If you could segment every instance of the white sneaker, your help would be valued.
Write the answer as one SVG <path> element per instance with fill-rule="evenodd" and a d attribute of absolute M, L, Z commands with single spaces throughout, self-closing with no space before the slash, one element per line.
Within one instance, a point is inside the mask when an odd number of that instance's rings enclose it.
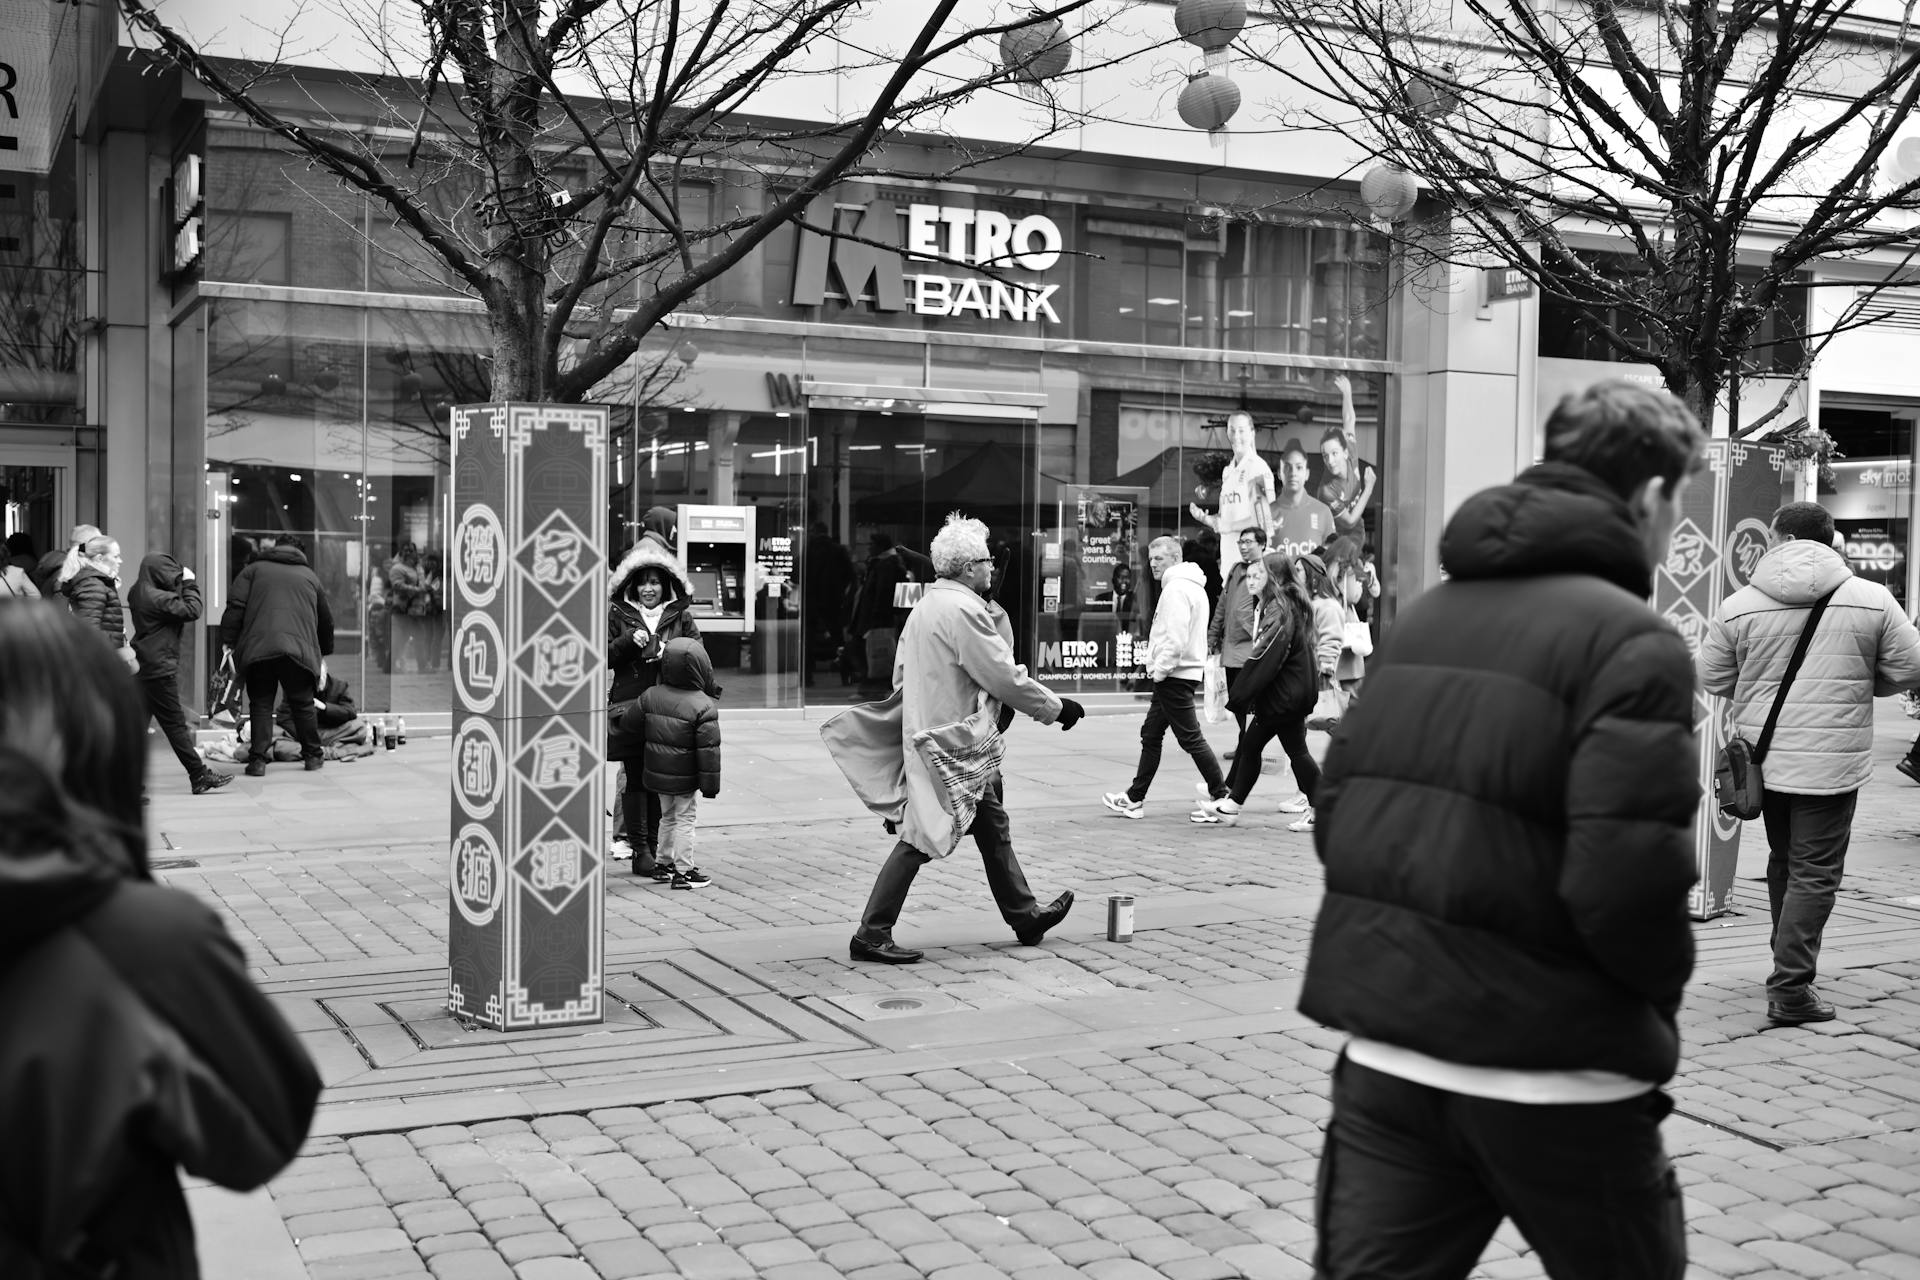
<path fill-rule="evenodd" d="M 1233 826 L 1237 824 L 1240 811 L 1239 807 L 1227 808 L 1232 803 L 1230 799 L 1205 802 L 1190 815 L 1190 821 L 1197 824 Z"/>
<path fill-rule="evenodd" d="M 627 839 L 620 837 L 616 837 L 611 840 L 609 847 L 609 858 L 620 860 L 632 860 L 632 847 Z"/>
<path fill-rule="evenodd" d="M 1118 816 L 1129 819 L 1138 820 L 1144 817 L 1144 803 L 1130 799 L 1124 792 L 1105 793 L 1100 799 L 1103 805 Z"/>
<path fill-rule="evenodd" d="M 1302 793 L 1282 802 L 1279 806 L 1279 811 L 1287 813 L 1305 813 L 1310 811 L 1312 805 Z"/>
<path fill-rule="evenodd" d="M 1288 825 L 1288 831 L 1303 833 L 1314 831 L 1315 826 L 1315 818 L 1312 812 L 1308 811 L 1303 817 Z"/>

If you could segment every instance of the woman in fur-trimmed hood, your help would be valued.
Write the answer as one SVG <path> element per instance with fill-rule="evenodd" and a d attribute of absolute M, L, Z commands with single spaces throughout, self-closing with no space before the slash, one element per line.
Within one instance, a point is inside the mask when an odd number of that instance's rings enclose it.
<path fill-rule="evenodd" d="M 649 529 L 610 574 L 608 641 L 609 693 L 608 759 L 627 763 L 623 810 L 636 875 L 651 871 L 660 811 L 659 798 L 645 792 L 640 764 L 645 745 L 641 716 L 631 716 L 631 727 L 624 727 L 618 712 L 658 682 L 666 644 L 677 637 L 700 641 L 700 631 L 690 615 L 691 586 L 666 539 Z"/>

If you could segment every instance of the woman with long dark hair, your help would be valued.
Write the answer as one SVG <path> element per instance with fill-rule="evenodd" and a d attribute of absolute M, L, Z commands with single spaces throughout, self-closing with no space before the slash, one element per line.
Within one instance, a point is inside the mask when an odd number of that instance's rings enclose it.
<path fill-rule="evenodd" d="M 1316 634 L 1313 608 L 1296 574 L 1294 558 L 1284 551 L 1270 551 L 1246 567 L 1246 584 L 1256 600 L 1255 639 L 1229 699 L 1229 709 L 1249 715 L 1227 780 L 1229 796 L 1218 800 L 1205 799 L 1190 817 L 1195 823 L 1233 825 L 1259 777 L 1262 751 L 1268 742 L 1278 737 L 1301 791 L 1312 804 L 1321 772 L 1307 746 L 1305 718 L 1313 706 L 1318 688 Z M 1311 811 L 1289 827 L 1293 830 L 1312 830 Z"/>
<path fill-rule="evenodd" d="M 111 1275 L 124 1280 L 160 1280 L 198 1275 L 180 1171 L 238 1190 L 260 1186 L 293 1159 L 306 1135 L 321 1081 L 288 1024 L 247 976 L 247 962 L 212 909 L 185 893 L 152 883 L 142 813 L 148 711 L 131 673 L 66 610 L 0 603 L 0 1135 L 0 1275 L 15 1280 Z"/>

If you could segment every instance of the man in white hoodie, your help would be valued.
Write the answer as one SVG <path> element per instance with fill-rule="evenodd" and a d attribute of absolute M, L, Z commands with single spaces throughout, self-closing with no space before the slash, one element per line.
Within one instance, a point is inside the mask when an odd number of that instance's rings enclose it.
<path fill-rule="evenodd" d="M 1790 685 L 1763 762 L 1765 829 L 1770 852 L 1767 871 L 1774 966 L 1767 982 L 1769 1020 L 1786 1025 L 1831 1020 L 1836 1012 L 1812 987 L 1824 929 L 1842 879 L 1858 789 L 1872 776 L 1873 699 L 1920 684 L 1920 636 L 1887 587 L 1856 577 L 1834 545 L 1834 521 L 1824 507 L 1800 501 L 1778 509 L 1770 523 L 1770 548 L 1754 568 L 1748 585 L 1722 602 L 1697 655 L 1700 683 L 1706 692 L 1731 699 L 1735 731 L 1757 745 L 1814 604 L 1828 599 L 1798 672 Z"/>
<path fill-rule="evenodd" d="M 1142 745 L 1136 776 L 1126 791 L 1103 794 L 1102 804 L 1118 816 L 1135 820 L 1144 817 L 1144 801 L 1159 766 L 1165 736 L 1170 727 L 1182 749 L 1194 758 L 1212 800 L 1228 794 L 1223 770 L 1201 729 L 1194 701 L 1203 675 L 1210 610 L 1200 567 L 1183 562 L 1182 544 L 1175 538 L 1162 536 L 1149 545 L 1149 564 L 1161 586 L 1148 641 L 1147 672 L 1153 683 L 1152 699 L 1140 733 Z"/>

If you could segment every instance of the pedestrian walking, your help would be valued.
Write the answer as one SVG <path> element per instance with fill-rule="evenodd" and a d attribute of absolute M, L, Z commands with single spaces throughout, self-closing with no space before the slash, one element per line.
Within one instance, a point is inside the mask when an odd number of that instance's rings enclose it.
<path fill-rule="evenodd" d="M 984 523 L 955 514 L 950 516 L 929 547 L 936 577 L 910 615 L 898 641 L 891 698 L 845 711 L 823 726 L 823 738 L 857 791 L 898 833 L 898 840 L 879 871 L 849 949 L 854 960 L 893 964 L 916 963 L 924 952 L 898 945 L 891 934 L 919 869 L 929 860 L 948 855 L 970 833 L 982 857 L 988 884 L 1003 918 L 1023 945 L 1034 946 L 1069 913 L 1075 898 L 1070 889 L 1042 908 L 1028 885 L 1012 842 L 999 768 L 1005 727 L 1017 713 L 1070 730 L 1085 712 L 1078 702 L 1053 694 L 1014 663 L 1011 625 L 1003 608 L 991 600 L 993 566 Z"/>
<path fill-rule="evenodd" d="M 125 610 L 119 596 L 120 576 L 123 560 L 119 543 L 106 535 L 96 535 L 70 550 L 59 577 L 61 594 L 72 613 L 88 627 L 101 635 L 131 671 L 137 667 L 137 661 L 128 642 Z"/>
<path fill-rule="evenodd" d="M 1763 770 L 1763 821 L 1769 848 L 1767 874 L 1773 967 L 1766 984 L 1768 1019 L 1781 1025 L 1831 1020 L 1836 1010 L 1813 987 L 1824 929 L 1844 874 L 1858 790 L 1872 774 L 1873 697 L 1920 685 L 1920 636 L 1886 586 L 1857 577 L 1835 547 L 1832 515 L 1815 503 L 1797 501 L 1776 510 L 1769 527 L 1769 546 L 1742 588 L 1722 603 L 1709 627 L 1697 660 L 1703 689 L 1731 700 L 1734 731 L 1755 745 Z"/>
<path fill-rule="evenodd" d="M 1256 635 L 1228 705 L 1247 718 L 1228 780 L 1228 795 L 1220 800 L 1204 800 L 1190 818 L 1197 823 L 1234 825 L 1261 772 L 1261 752 L 1277 737 L 1290 762 L 1296 782 L 1311 807 L 1321 772 L 1306 742 L 1306 718 L 1314 703 L 1319 685 L 1313 608 L 1296 576 L 1293 558 L 1277 550 L 1246 567 L 1246 580 L 1257 602 Z M 1290 831 L 1312 831 L 1314 819 L 1310 809 L 1305 817 L 1290 824 Z"/>
<path fill-rule="evenodd" d="M 699 797 L 717 798 L 721 776 L 721 737 L 717 701 L 722 689 L 716 682 L 710 656 L 698 639 L 679 637 L 667 642 L 661 659 L 658 682 L 643 692 L 628 716 L 641 718 L 645 744 L 640 762 L 626 766 L 641 775 L 645 791 L 661 808 L 654 856 L 653 880 L 680 891 L 708 887 L 712 882 L 693 861 Z"/>
<path fill-rule="evenodd" d="M 210 768 L 199 754 L 181 702 L 178 685 L 180 643 L 185 624 L 201 618 L 204 603 L 192 570 L 180 565 L 171 555 L 155 552 L 143 558 L 127 599 L 133 627 L 132 647 L 137 659 L 139 682 L 152 721 L 157 722 L 188 777 L 193 795 L 203 795 L 230 784 L 232 774 Z"/>
<path fill-rule="evenodd" d="M 295 1157 L 308 1131 L 321 1082 L 298 1038 L 248 976 L 248 962 L 213 910 L 188 894 L 152 882 L 142 810 L 148 712 L 133 677 L 64 610 L 34 607 L 0 612 L 0 950 L 0 1275 L 15 1280 L 116 1277 L 120 1280 L 186 1280 L 197 1275 L 193 1229 L 180 1181 L 182 1173 L 240 1191 L 262 1185 Z"/>
<path fill-rule="evenodd" d="M 631 853 L 631 874 L 649 878 L 654 875 L 662 812 L 660 798 L 647 790 L 643 765 L 645 741 L 639 716 L 629 721 L 625 713 L 658 681 L 665 648 L 673 639 L 701 640 L 700 630 L 688 611 L 692 589 L 664 535 L 648 529 L 616 567 L 610 580 L 608 665 L 610 669 L 608 759 L 624 764 L 622 809 Z"/>
<path fill-rule="evenodd" d="M 99 528 L 88 523 L 73 526 L 66 546 L 51 550 L 41 557 L 31 574 L 32 582 L 42 599 L 60 599 L 60 588 L 66 578 L 78 569 L 84 557 L 84 544 L 102 534 Z"/>
<path fill-rule="evenodd" d="M 1448 579 L 1403 609 L 1374 659 L 1367 694 L 1342 722 L 1324 762 L 1315 841 L 1326 875 L 1299 1004 L 1306 1016 L 1351 1035 L 1332 1071 L 1332 1112 L 1319 1164 L 1315 1274 L 1328 1280 L 1466 1277 L 1504 1217 L 1513 1221 L 1553 1280 L 1679 1280 L 1686 1266 L 1683 1205 L 1659 1132 L 1680 1050 L 1676 1016 L 1695 953 L 1686 899 L 1695 874 L 1691 831 L 1698 800 L 1693 667 L 1685 641 L 1646 604 L 1704 444 L 1696 420 L 1674 397 L 1615 379 L 1562 399 L 1545 424 L 1544 462 L 1466 500 L 1447 524 L 1438 553 Z"/>
<path fill-rule="evenodd" d="M 1240 558 L 1227 573 L 1208 631 L 1208 653 L 1220 658 L 1230 705 L 1239 672 L 1246 661 L 1254 638 L 1253 620 L 1256 612 L 1256 599 L 1245 578 L 1250 566 L 1259 564 L 1267 540 L 1265 530 L 1256 525 L 1240 530 L 1236 543 Z M 1244 734 L 1246 718 L 1245 712 L 1235 711 L 1237 733 Z M 1226 759 L 1233 760 L 1237 748 L 1226 753 Z"/>
<path fill-rule="evenodd" d="M 1101 804 L 1118 816 L 1135 820 L 1144 817 L 1144 801 L 1159 767 L 1164 739 L 1170 728 L 1181 748 L 1193 759 L 1202 776 L 1208 799 L 1216 800 L 1228 794 L 1221 766 L 1200 728 L 1194 700 L 1203 675 L 1208 611 L 1200 569 L 1183 562 L 1180 541 L 1163 535 L 1149 544 L 1149 564 L 1161 587 L 1148 638 L 1147 673 L 1152 683 L 1151 700 L 1140 732 L 1141 748 L 1135 777 L 1125 791 L 1103 794 Z"/>
<path fill-rule="evenodd" d="M 222 639 L 233 649 L 235 666 L 245 683 L 249 702 L 250 747 L 246 775 L 262 777 L 271 758 L 275 699 L 281 692 L 286 696 L 305 771 L 321 770 L 325 757 L 314 708 L 316 689 L 326 681 L 325 658 L 334 651 L 333 622 L 328 599 L 297 538 L 281 534 L 274 545 L 242 569 L 230 586 L 221 625 Z"/>

